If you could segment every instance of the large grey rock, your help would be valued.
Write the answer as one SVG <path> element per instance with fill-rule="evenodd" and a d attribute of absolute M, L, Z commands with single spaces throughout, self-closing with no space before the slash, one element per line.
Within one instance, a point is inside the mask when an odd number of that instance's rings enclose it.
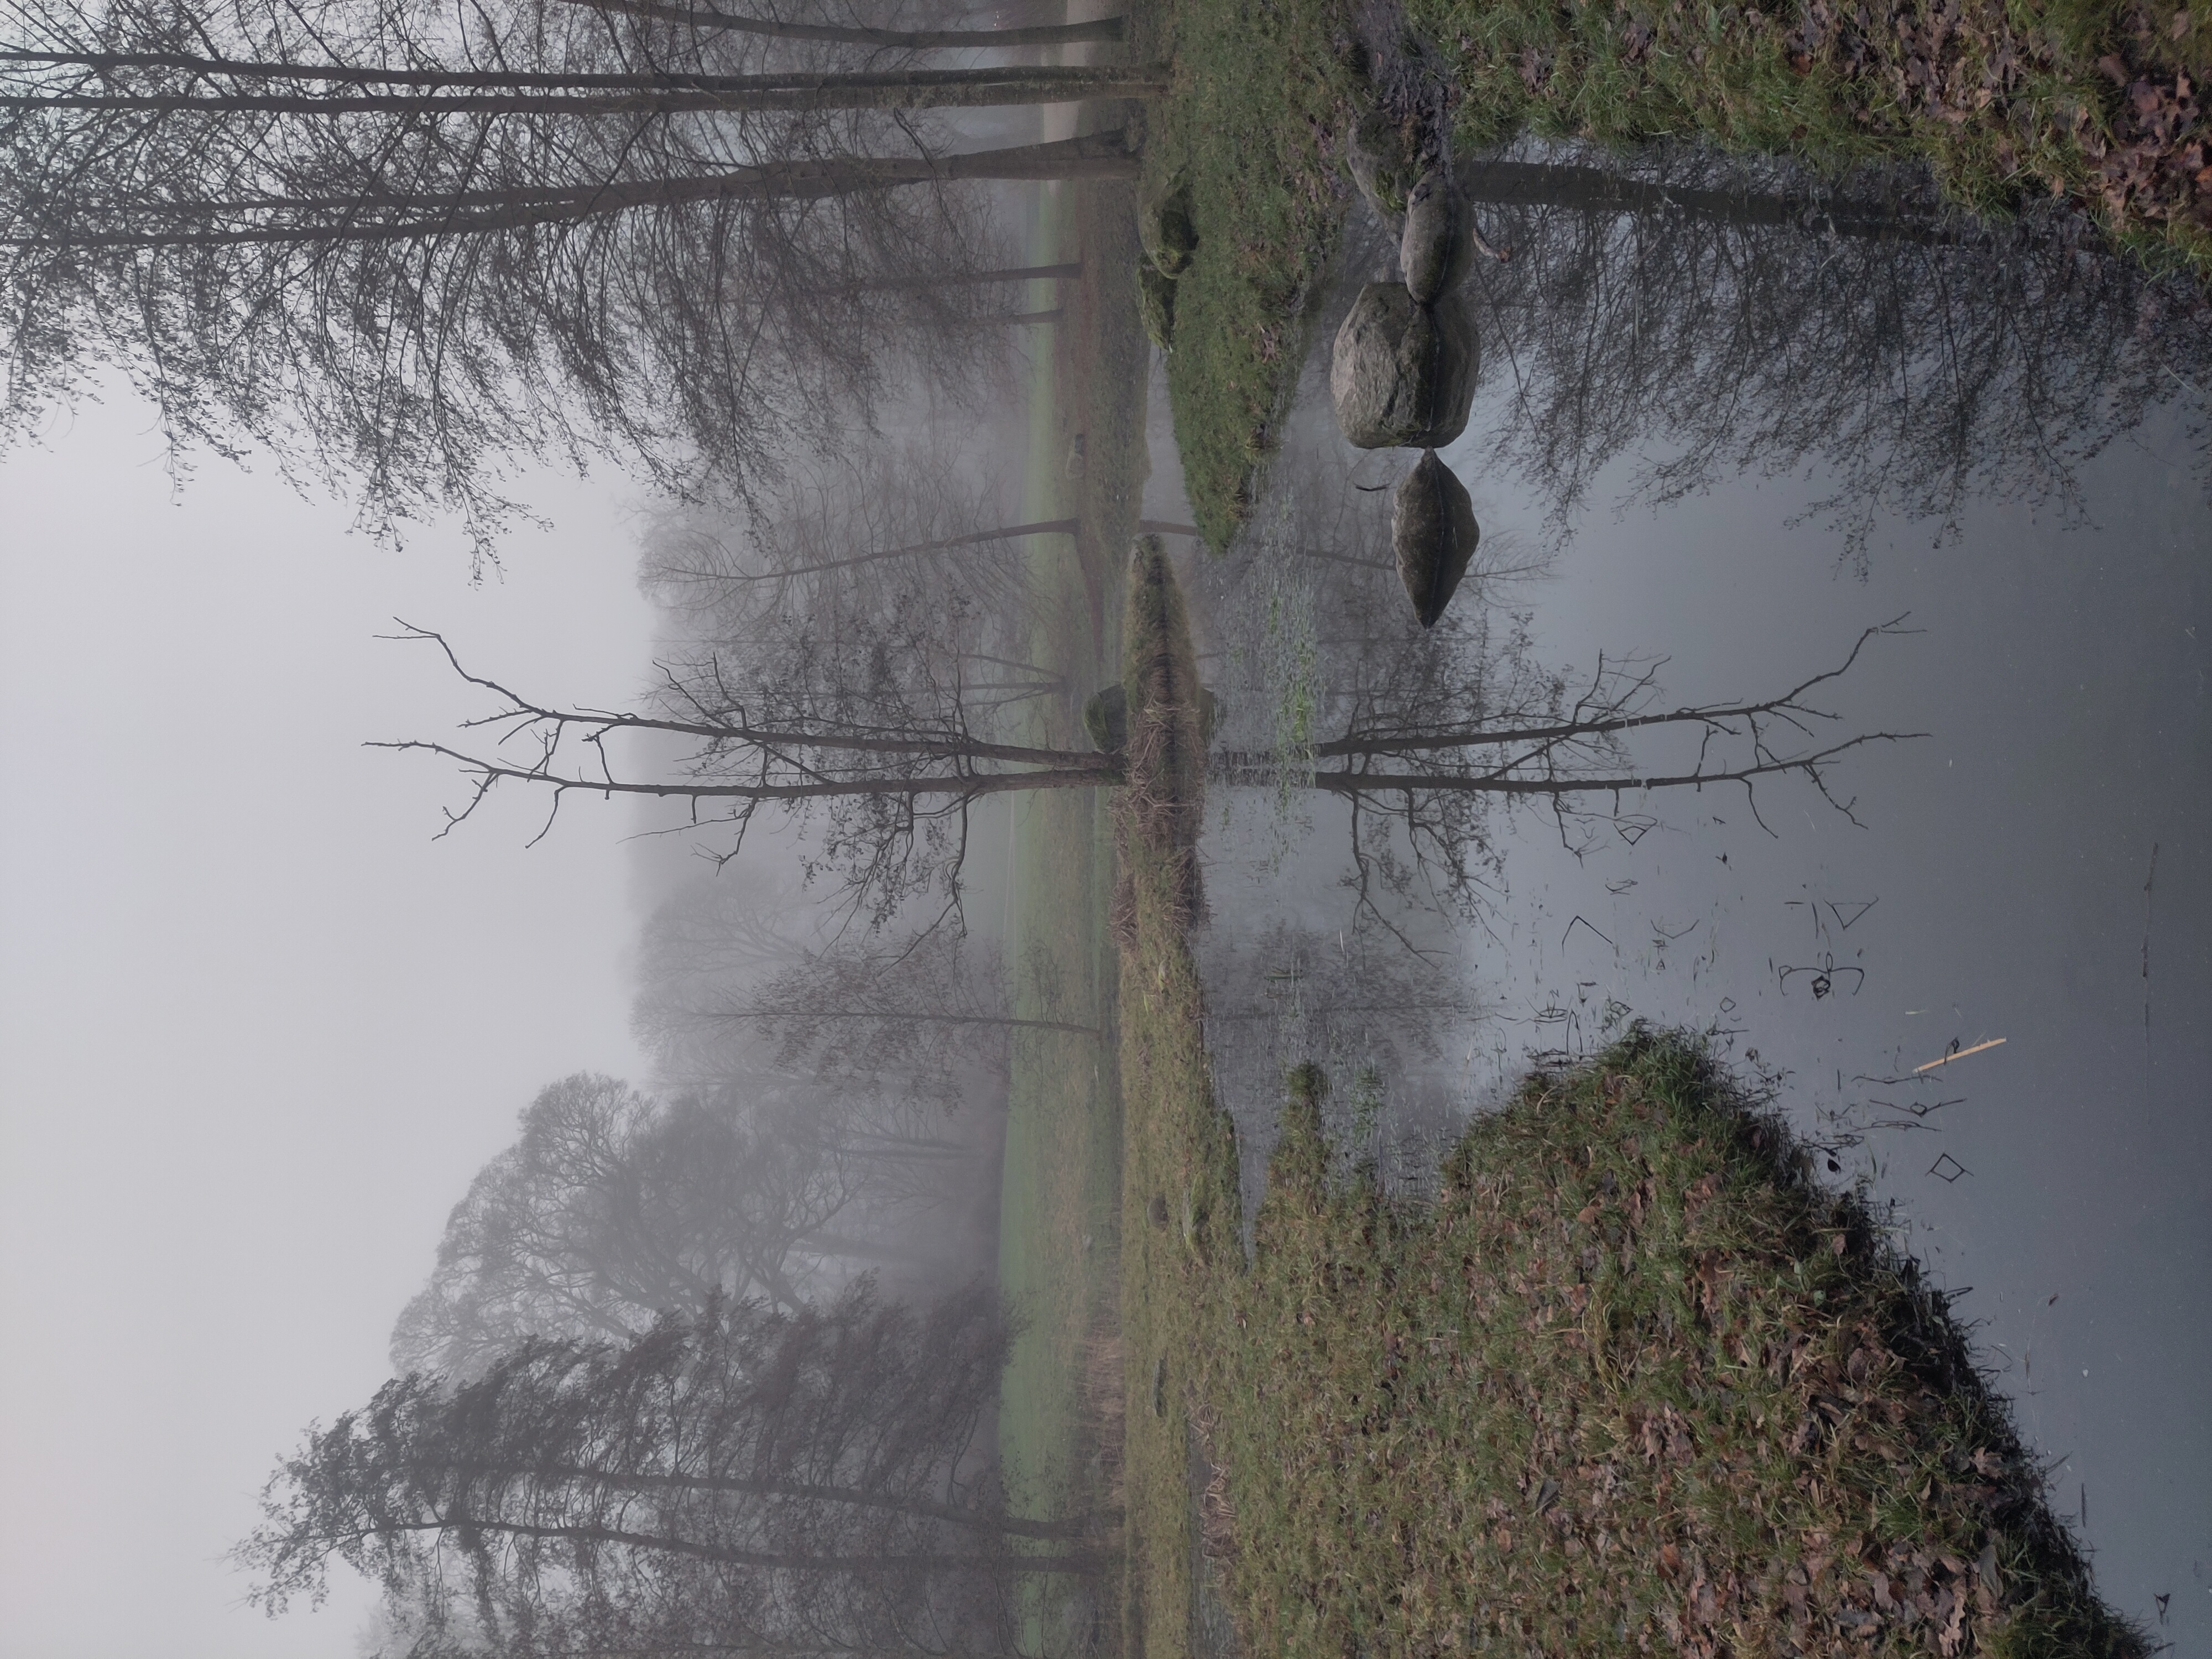
<path fill-rule="evenodd" d="M 1419 176 L 1420 138 L 1401 121 L 1379 109 L 1370 109 L 1355 121 L 1345 137 L 1344 155 L 1356 188 L 1380 220 L 1395 232 L 1402 222 L 1411 190 Z"/>
<path fill-rule="evenodd" d="M 1462 308 L 1448 300 L 1434 307 L 1421 306 L 1402 283 L 1371 283 L 1363 288 L 1334 338 L 1329 386 L 1336 418 L 1346 441 L 1362 448 L 1402 447 L 1433 448 L 1450 441 L 1466 429 L 1478 367 L 1476 337 Z"/>
<path fill-rule="evenodd" d="M 1425 173 L 1411 191 L 1401 239 L 1400 264 L 1404 285 L 1417 301 L 1431 305 L 1455 288 L 1466 274 L 1474 252 L 1468 205 L 1446 168 L 1439 164 Z"/>
<path fill-rule="evenodd" d="M 1394 497 L 1392 538 L 1399 574 L 1424 629 L 1432 627 L 1440 617 L 1468 569 L 1480 535 L 1468 490 L 1431 448 L 1400 483 Z"/>
<path fill-rule="evenodd" d="M 1116 683 L 1103 688 L 1087 700 L 1081 713 L 1085 733 L 1095 750 L 1109 753 L 1125 749 L 1127 740 L 1127 716 L 1126 691 L 1122 684 Z"/>
<path fill-rule="evenodd" d="M 1185 271 L 1197 246 L 1197 234 L 1193 213 L 1193 194 L 1187 173 L 1178 171 L 1162 178 L 1148 179 L 1140 186 L 1138 206 L 1138 228 L 1140 245 L 1148 262 L 1163 277 L 1177 278 Z"/>

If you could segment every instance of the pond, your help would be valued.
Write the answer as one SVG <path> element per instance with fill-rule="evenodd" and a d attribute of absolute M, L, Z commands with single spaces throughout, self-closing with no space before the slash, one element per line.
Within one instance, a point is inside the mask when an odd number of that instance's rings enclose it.
<path fill-rule="evenodd" d="M 1340 1127 L 1395 1180 L 1418 1188 L 1441 1139 L 1537 1060 L 1588 1053 L 1632 1019 L 1708 1032 L 1739 1073 L 1772 1091 L 1838 1184 L 1860 1183 L 1966 1318 L 2112 1601 L 2186 1653 L 2212 1643 L 2212 477 L 2205 455 L 2212 328 L 2203 302 L 2044 225 L 1891 236 L 1658 206 L 1638 212 L 1550 206 L 1491 209 L 1481 228 L 1511 258 L 1479 264 L 1461 291 L 1483 357 L 1473 419 L 1440 455 L 1472 493 L 1483 542 L 1443 622 L 1425 636 L 1390 563 L 1390 494 L 1416 452 L 1352 449 L 1330 416 L 1331 338 L 1362 282 L 1391 276 L 1390 248 L 1371 223 L 1356 223 L 1316 321 L 1297 398 L 1249 526 L 1228 554 L 1186 565 L 1201 671 L 1224 702 L 1203 858 L 1211 918 L 1199 941 L 1217 1086 L 1237 1121 L 1249 1215 L 1291 1062 L 1323 1060 Z M 1582 705 L 1647 714 L 1755 702 L 1833 670 L 1762 751 L 1785 758 L 1869 735 L 1820 769 L 1726 784 L 1494 803 L 1445 831 L 1393 818 L 1387 790 L 1357 800 L 1293 787 L 1335 761 L 1313 745 L 1479 684 L 1483 711 Z M 1624 738 L 1631 777 L 1696 770 L 1704 723 Z M 1724 185 L 1749 202 L 1777 183 L 1730 173 Z M 1182 516 L 1164 475 L 1146 511 Z M 1524 148 L 1523 166 L 1582 159 Z M 1680 160 L 1646 176 L 1680 186 Z"/>

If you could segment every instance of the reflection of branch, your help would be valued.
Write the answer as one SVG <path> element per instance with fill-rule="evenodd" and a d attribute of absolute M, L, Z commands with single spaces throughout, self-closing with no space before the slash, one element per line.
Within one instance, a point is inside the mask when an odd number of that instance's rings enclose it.
<path fill-rule="evenodd" d="M 1613 793 L 1747 781 L 1765 775 L 1800 772 L 1817 781 L 1820 766 L 1849 750 L 1873 742 L 1907 740 L 1927 734 L 1884 732 L 1861 734 L 1805 757 L 1764 761 L 1739 768 L 1668 775 L 1598 777 L 1520 777 L 1493 773 L 1471 775 L 1343 771 L 1316 774 L 1313 787 L 1337 793 L 1362 796 L 1395 793 L 1462 793 L 1552 796 Z"/>
<path fill-rule="evenodd" d="M 1753 703 L 1705 705 L 1648 715 L 1619 713 L 1652 687 L 1657 665 L 1605 696 L 1596 718 L 1575 717 L 1544 726 L 1484 728 L 1444 733 L 1355 733 L 1316 745 L 1313 753 L 1322 758 L 1573 740 L 1614 735 L 1634 729 L 1680 724 L 1715 726 L 1731 720 L 1755 720 L 1761 717 L 1832 719 L 1833 715 L 1805 705 L 1802 700 L 1812 689 L 1847 674 L 1869 641 L 1878 636 L 1902 633 L 1903 616 L 1864 630 L 1841 665 L 1806 679 L 1777 697 Z"/>

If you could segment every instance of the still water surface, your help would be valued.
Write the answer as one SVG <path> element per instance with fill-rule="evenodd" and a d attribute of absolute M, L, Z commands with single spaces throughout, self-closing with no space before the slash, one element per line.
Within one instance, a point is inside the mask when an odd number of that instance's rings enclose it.
<path fill-rule="evenodd" d="M 1847 816 L 1798 779 L 1696 794 L 1631 796 L 1564 826 L 1545 811 L 1493 812 L 1474 902 L 1455 902 L 1430 880 L 1362 908 L 1340 804 L 1260 787 L 1216 789 L 1208 806 L 1210 1043 L 1255 1185 L 1286 1060 L 1328 1057 L 1348 1128 L 1372 1120 L 1386 1170 L 1413 1182 L 1441 1136 L 1539 1055 L 1586 1051 L 1626 1017 L 1705 1028 L 1826 1148 L 1836 1181 L 1863 1181 L 1960 1307 L 2095 1557 L 2104 1592 L 2184 1653 L 2212 1653 L 2212 534 L 2200 386 L 2212 322 L 2171 309 L 2130 271 L 2075 250 L 2045 264 L 2042 287 L 1994 321 L 1995 264 L 1770 228 L 1729 258 L 1760 273 L 1742 292 L 1698 276 L 1702 324 L 1638 322 L 1638 269 L 1707 258 L 1700 240 L 1583 222 L 1509 225 L 1524 264 L 1472 278 L 1487 359 L 1474 422 L 1443 457 L 1474 491 L 1494 580 L 1462 588 L 1448 621 L 1469 662 L 1516 659 L 1572 678 L 1606 659 L 1652 669 L 1659 707 L 1763 696 L 1844 660 L 1863 629 L 1896 621 L 1820 699 L 1844 731 L 1926 734 L 1846 756 L 1831 781 Z M 1333 319 L 1382 254 L 1356 230 L 1335 305 L 1323 315 L 1285 448 L 1240 546 L 1189 571 L 1204 672 L 1225 694 L 1224 746 L 1265 747 L 1316 686 L 1323 739 L 1333 702 L 1419 630 L 1388 565 L 1388 492 L 1413 455 L 1349 449 L 1328 420 L 1324 380 Z M 1573 315 L 1525 273 L 1577 260 L 1584 279 Z M 1888 339 L 1892 371 L 1853 380 L 1833 356 Z M 1708 344 L 1717 330 L 1748 349 L 1732 375 Z M 1642 355 L 1587 342 L 1643 326 Z"/>

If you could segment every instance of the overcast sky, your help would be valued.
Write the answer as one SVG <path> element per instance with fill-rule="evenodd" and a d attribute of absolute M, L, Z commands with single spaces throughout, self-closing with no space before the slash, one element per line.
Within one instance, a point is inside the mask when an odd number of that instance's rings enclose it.
<path fill-rule="evenodd" d="M 521 807 L 432 841 L 455 784 L 431 762 L 362 749 L 364 738 L 442 733 L 464 702 L 425 648 L 376 641 L 394 615 L 448 632 L 482 666 L 555 694 L 616 701 L 636 684 L 650 658 L 621 484 L 547 480 L 532 489 L 557 527 L 511 538 L 504 575 L 473 587 L 459 537 L 430 533 L 398 554 L 348 533 L 349 512 L 214 461 L 173 497 L 147 410 L 118 398 L 0 471 L 0 1279 L 8 1363 L 0 1371 L 0 1655 L 47 1659 L 350 1655 L 363 1598 L 273 1623 L 241 1605 L 244 1580 L 217 1558 L 252 1522 L 258 1486 L 306 1423 L 362 1401 L 385 1376 L 389 1322 L 426 1273 L 445 1214 L 538 1086 L 574 1069 L 641 1070 L 628 1030 L 629 867 L 612 812 L 574 811 L 534 851 Z"/>

